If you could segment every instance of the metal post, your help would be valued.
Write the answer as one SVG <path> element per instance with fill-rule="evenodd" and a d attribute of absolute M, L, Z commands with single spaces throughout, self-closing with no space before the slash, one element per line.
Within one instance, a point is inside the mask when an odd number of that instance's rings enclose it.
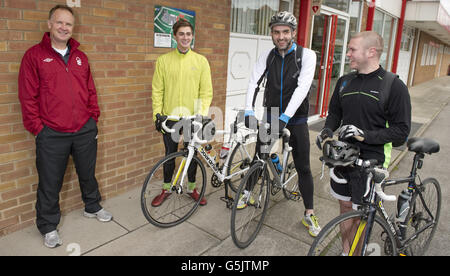
<path fill-rule="evenodd" d="M 368 4 L 370 5 L 369 6 L 367 20 L 366 27 L 366 31 L 371 31 L 373 27 L 374 16 L 375 12 L 375 4 L 376 0 L 372 0 L 372 2 Z"/>
<path fill-rule="evenodd" d="M 402 0 L 402 4 L 401 17 L 400 17 L 398 26 L 397 30 L 396 41 L 394 51 L 393 62 L 391 71 L 396 74 L 397 70 L 398 62 L 402 36 L 404 23 L 407 0 Z"/>
<path fill-rule="evenodd" d="M 301 0 L 300 3 L 299 12 L 299 16 L 297 32 L 297 44 L 303 47 L 307 47 L 307 43 L 309 34 L 310 24 L 310 18 L 311 12 L 312 0 Z"/>

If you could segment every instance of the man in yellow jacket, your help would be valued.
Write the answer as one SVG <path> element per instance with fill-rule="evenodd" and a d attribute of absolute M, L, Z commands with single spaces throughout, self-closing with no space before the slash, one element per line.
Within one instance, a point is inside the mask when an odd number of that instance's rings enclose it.
<path fill-rule="evenodd" d="M 193 27 L 188 21 L 181 19 L 173 25 L 173 31 L 174 37 L 177 43 L 177 49 L 159 57 L 157 61 L 152 83 L 152 94 L 153 118 L 156 124 L 156 114 L 166 115 L 187 116 L 198 114 L 206 116 L 208 112 L 213 96 L 211 73 L 208 61 L 205 57 L 192 51 L 191 46 L 193 35 Z M 170 194 L 168 191 L 171 186 L 171 179 L 173 175 L 175 164 L 168 164 L 164 169 L 164 182 L 161 194 L 155 197 L 152 202 L 152 206 L 156 207 L 161 205 Z M 194 200 L 198 200 L 199 195 L 196 188 L 195 179 L 196 165 L 194 164 L 189 167 L 188 174 L 188 193 Z M 166 155 L 178 151 L 178 141 L 174 141 L 170 134 L 163 134 Z M 199 205 L 206 205 L 206 198 L 202 198 Z M 176 122 L 168 122 L 167 125 L 170 128 L 174 126 Z"/>

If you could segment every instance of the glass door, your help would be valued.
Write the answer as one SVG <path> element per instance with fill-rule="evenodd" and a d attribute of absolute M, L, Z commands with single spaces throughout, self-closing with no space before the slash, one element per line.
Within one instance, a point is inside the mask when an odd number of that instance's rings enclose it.
<path fill-rule="evenodd" d="M 321 14 L 313 18 L 313 29 L 311 43 L 311 48 L 316 54 L 317 58 L 315 76 L 310 92 L 310 116 L 315 116 L 326 117 L 329 103 L 331 99 L 331 94 L 339 77 L 343 75 L 345 60 L 348 26 L 349 28 L 349 17 L 331 13 L 325 11 Z"/>

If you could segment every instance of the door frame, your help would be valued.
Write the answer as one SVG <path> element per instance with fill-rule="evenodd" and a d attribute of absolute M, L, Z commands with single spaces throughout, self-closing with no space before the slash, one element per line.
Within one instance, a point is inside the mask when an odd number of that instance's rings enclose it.
<path fill-rule="evenodd" d="M 327 30 L 326 41 L 323 41 L 322 54 L 320 59 L 318 86 L 317 90 L 318 94 L 316 107 L 317 113 L 309 117 L 311 121 L 326 117 L 328 112 L 328 101 L 332 87 L 330 87 L 333 64 L 336 36 L 337 24 L 339 19 L 344 20 L 345 22 L 345 28 L 343 46 L 344 44 L 343 54 L 341 58 L 339 72 L 339 77 L 344 74 L 345 62 L 346 55 L 345 54 L 348 41 L 348 36 L 350 20 L 350 15 L 346 13 L 324 6 L 322 6 L 320 17 L 324 15 L 329 17 L 328 21 L 326 25 Z M 313 17 L 311 26 L 310 37 L 310 43 L 309 48 L 311 48 L 312 44 L 314 25 L 314 17 Z"/>

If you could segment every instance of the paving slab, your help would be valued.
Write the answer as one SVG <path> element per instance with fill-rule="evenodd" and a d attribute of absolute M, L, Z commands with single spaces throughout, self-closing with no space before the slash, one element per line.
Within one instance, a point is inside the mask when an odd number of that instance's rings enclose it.
<path fill-rule="evenodd" d="M 198 256 L 213 246 L 221 243 L 218 239 L 187 222 L 171 228 L 159 228 L 149 224 L 129 233 L 124 236 L 109 242 L 98 248 L 89 252 L 86 256 L 103 256 L 107 255 L 116 256 Z"/>

